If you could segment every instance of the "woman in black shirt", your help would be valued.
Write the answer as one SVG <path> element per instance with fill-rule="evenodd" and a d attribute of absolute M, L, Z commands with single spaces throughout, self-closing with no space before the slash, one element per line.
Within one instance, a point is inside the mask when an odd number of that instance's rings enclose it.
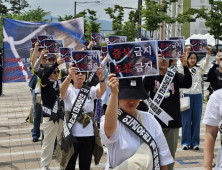
<path fill-rule="evenodd" d="M 44 70 L 44 74 L 41 80 L 41 93 L 42 99 L 43 121 L 44 139 L 43 141 L 41 157 L 41 166 L 42 166 L 41 170 L 48 170 L 48 167 L 52 159 L 53 149 L 56 136 L 60 135 L 62 131 L 62 127 L 63 121 L 59 118 L 58 111 L 59 93 L 59 88 L 61 83 L 59 79 L 58 80 L 59 72 L 58 65 L 63 63 L 65 61 L 61 58 L 59 58 L 55 64 L 51 65 L 45 65 Z"/>
<path fill-rule="evenodd" d="M 209 78 L 207 79 L 210 83 L 210 85 L 213 90 L 214 91 L 215 91 L 222 88 L 222 57 L 220 53 L 221 52 L 217 53 L 216 58 L 216 63 L 214 63 L 213 67 L 211 67 L 209 71 L 207 77 Z"/>

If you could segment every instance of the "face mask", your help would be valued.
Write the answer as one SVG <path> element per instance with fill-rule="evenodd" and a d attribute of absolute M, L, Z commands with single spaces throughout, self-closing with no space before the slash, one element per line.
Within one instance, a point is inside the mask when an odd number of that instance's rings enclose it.
<path fill-rule="evenodd" d="M 220 61 L 220 67 L 222 67 L 222 61 Z"/>

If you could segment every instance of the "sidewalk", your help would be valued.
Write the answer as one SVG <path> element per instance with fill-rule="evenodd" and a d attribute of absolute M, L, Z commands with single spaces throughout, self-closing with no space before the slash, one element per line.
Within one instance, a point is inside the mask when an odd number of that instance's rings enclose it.
<path fill-rule="evenodd" d="M 41 142 L 33 143 L 31 135 L 32 124 L 24 122 L 27 116 L 28 116 L 31 104 L 31 94 L 29 89 L 27 83 L 12 83 L 10 84 L 4 84 L 3 92 L 4 96 L 0 97 L 0 114 L 1 118 L 0 123 L 0 169 L 3 170 L 40 170 L 40 165 Z M 176 152 L 175 170 L 202 170 L 203 164 L 203 145 L 204 139 L 205 129 L 203 124 L 201 124 L 201 138 L 200 151 L 195 151 L 191 150 L 187 151 L 183 151 L 179 139 L 177 153 Z M 105 166 L 106 158 L 106 154 L 104 154 L 100 165 L 96 167 L 94 163 L 92 165 L 92 170 L 103 170 Z M 59 165 L 54 158 L 50 166 L 51 169 L 59 169 Z M 214 156 L 216 159 L 217 149 L 220 147 L 219 134 L 216 143 L 216 148 L 214 151 Z M 203 114 L 205 109 L 205 104 L 203 108 Z"/>

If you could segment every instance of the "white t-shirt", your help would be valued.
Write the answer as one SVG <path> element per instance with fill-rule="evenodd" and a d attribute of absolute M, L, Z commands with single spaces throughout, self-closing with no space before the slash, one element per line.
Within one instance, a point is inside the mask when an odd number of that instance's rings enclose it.
<path fill-rule="evenodd" d="M 107 137 L 104 130 L 104 123 L 105 117 L 104 115 L 101 119 L 100 126 L 100 134 L 102 142 L 107 147 L 108 151 L 106 168 L 104 169 L 108 170 L 109 166 L 113 168 L 119 165 L 124 161 L 133 155 L 139 147 L 143 142 L 136 134 L 129 129 L 125 125 L 118 121 L 116 130 L 110 138 L 107 138 Z M 161 127 L 154 117 L 150 114 L 145 114 L 144 112 L 140 111 L 141 115 L 142 113 L 144 118 L 145 127 L 153 138 L 156 141 L 159 153 L 160 161 L 160 165 L 162 166 L 167 165 L 174 162 L 173 158 L 172 157 Z M 138 121 L 139 120 L 139 116 L 137 116 Z"/>
<path fill-rule="evenodd" d="M 222 119 L 222 89 L 215 91 L 211 96 L 207 104 L 204 117 L 203 119 L 203 123 L 211 126 L 218 126 L 219 123 Z"/>
<path fill-rule="evenodd" d="M 72 135 L 76 137 L 89 136 L 94 136 L 94 130 L 92 120 L 90 120 L 90 122 L 84 129 L 83 126 L 84 125 L 80 124 L 77 120 L 72 129 Z M 77 89 L 73 87 L 75 86 L 69 86 L 67 90 L 66 98 L 64 99 L 65 107 L 65 111 L 71 111 L 73 105 L 80 90 L 81 89 Z M 94 100 L 97 99 L 96 94 L 96 88 L 95 86 L 91 86 L 89 94 L 83 106 L 83 111 L 87 113 L 88 112 L 92 112 L 94 109 Z"/>
<path fill-rule="evenodd" d="M 222 89 L 215 91 L 211 96 L 207 104 L 204 117 L 203 119 L 203 123 L 207 125 L 214 126 L 218 126 L 222 119 Z M 217 170 L 222 169 L 222 149 L 221 147 L 218 151 L 217 157 L 217 161 L 215 169 Z"/>

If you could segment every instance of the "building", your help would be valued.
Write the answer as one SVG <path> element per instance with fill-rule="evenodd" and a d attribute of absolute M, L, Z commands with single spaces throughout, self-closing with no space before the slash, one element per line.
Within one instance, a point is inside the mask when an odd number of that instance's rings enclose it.
<path fill-rule="evenodd" d="M 154 36 L 154 38 L 159 39 L 167 39 L 170 37 L 185 36 L 185 38 L 187 38 L 194 34 L 205 34 L 207 33 L 209 29 L 205 27 L 205 20 L 201 18 L 200 19 L 196 19 L 196 21 L 194 22 L 187 22 L 183 24 L 177 23 L 179 22 L 172 24 L 167 24 L 165 23 L 163 28 L 160 30 L 159 31 L 155 31 Z M 177 17 L 180 12 L 186 11 L 190 8 L 200 8 L 203 6 L 206 8 L 211 9 L 211 7 L 209 4 L 209 0 L 178 0 L 178 2 L 174 3 L 172 3 L 169 7 L 167 12 L 169 16 L 173 17 Z M 159 2 L 161 0 L 155 0 Z"/>

